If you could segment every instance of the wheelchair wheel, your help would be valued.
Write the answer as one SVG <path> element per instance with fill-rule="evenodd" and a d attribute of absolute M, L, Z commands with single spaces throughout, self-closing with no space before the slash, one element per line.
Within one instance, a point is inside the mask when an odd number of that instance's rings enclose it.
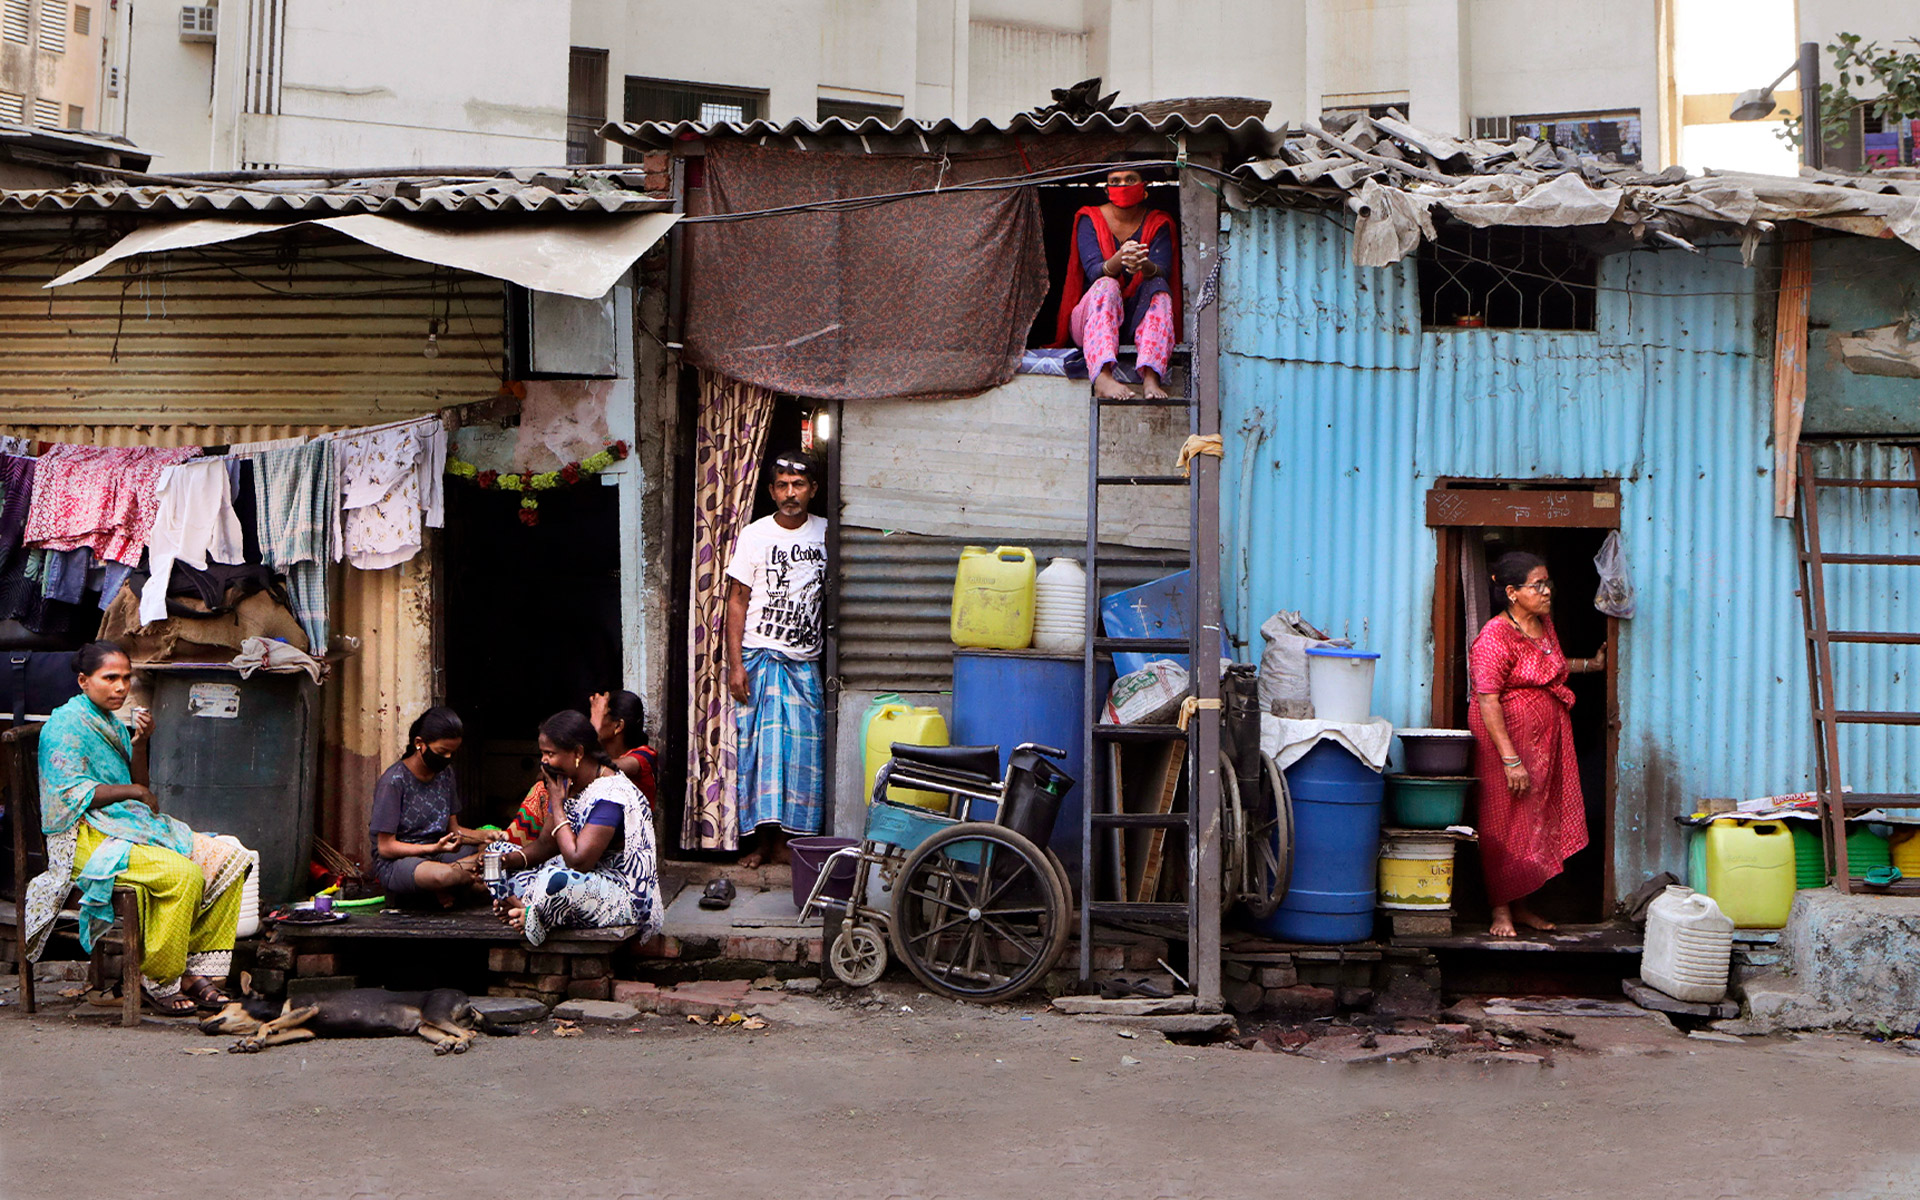
<path fill-rule="evenodd" d="M 888 951 L 884 940 L 875 927 L 843 924 L 830 949 L 829 964 L 835 976 L 848 987 L 863 987 L 871 985 L 881 977 L 888 963 Z"/>
<path fill-rule="evenodd" d="M 1046 852 L 1012 829 L 974 821 L 950 827 L 930 838 L 909 855 L 895 888 L 891 935 L 895 955 L 927 987 L 946 996 L 980 1002 L 1001 1000 L 1024 992 L 1056 964 L 1070 935 L 1070 898 Z"/>

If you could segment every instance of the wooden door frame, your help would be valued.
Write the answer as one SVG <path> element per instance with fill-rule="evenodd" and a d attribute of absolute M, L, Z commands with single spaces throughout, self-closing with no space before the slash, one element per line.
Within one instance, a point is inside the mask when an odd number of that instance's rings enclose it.
<path fill-rule="evenodd" d="M 1459 568 L 1464 529 L 1498 528 L 1600 529 L 1618 531 L 1621 527 L 1621 497 L 1619 480 L 1501 480 L 1440 478 L 1426 494 L 1426 524 L 1435 531 L 1437 549 L 1434 592 L 1434 664 L 1430 711 L 1431 725 L 1444 728 L 1452 721 L 1451 701 L 1465 684 L 1453 667 L 1451 649 L 1463 643 L 1465 631 L 1455 613 L 1464 610 Z M 1619 712 L 1619 620 L 1610 616 L 1607 621 L 1605 802 L 1602 836 L 1603 915 L 1617 902 L 1615 870 L 1615 807 L 1621 722 Z"/>

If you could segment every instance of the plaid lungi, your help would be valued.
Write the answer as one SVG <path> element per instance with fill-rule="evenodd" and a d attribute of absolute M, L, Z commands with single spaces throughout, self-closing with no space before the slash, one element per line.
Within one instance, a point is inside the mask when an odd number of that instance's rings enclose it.
<path fill-rule="evenodd" d="M 822 687 L 817 662 L 792 659 L 774 650 L 753 647 L 742 654 L 753 701 L 737 707 L 737 794 L 738 826 L 742 835 L 764 824 L 776 824 L 791 834 L 818 834 L 823 826 L 823 724 Z"/>

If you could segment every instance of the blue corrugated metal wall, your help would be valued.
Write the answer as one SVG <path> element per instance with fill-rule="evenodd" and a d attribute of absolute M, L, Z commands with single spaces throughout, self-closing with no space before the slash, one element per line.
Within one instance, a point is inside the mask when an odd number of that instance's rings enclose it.
<path fill-rule="evenodd" d="M 1605 258 L 1595 333 L 1420 329 L 1415 267 L 1354 268 L 1339 215 L 1263 209 L 1233 217 L 1223 291 L 1223 587 L 1229 625 L 1247 658 L 1258 659 L 1260 621 L 1278 609 L 1297 609 L 1381 653 L 1375 709 L 1397 724 L 1425 724 L 1429 716 L 1436 536 L 1424 523 L 1424 494 L 1440 477 L 1619 479 L 1623 537 L 1638 591 L 1638 614 L 1620 636 L 1620 755 L 1615 811 L 1617 887 L 1624 894 L 1653 872 L 1684 867 L 1683 841 L 1671 817 L 1700 796 L 1759 796 L 1810 787 L 1812 763 L 1792 526 L 1772 516 L 1770 425 L 1770 286 L 1764 271 L 1743 268 L 1736 249 L 1635 251 Z M 1920 614 L 1887 613 L 1887 583 L 1862 576 L 1847 585 L 1838 610 L 1878 628 L 1920 628 Z M 1877 788 L 1909 760 L 1865 733 L 1853 786 Z M 1867 688 L 1915 678 L 1918 655 L 1855 676 Z M 1868 510 L 1886 497 L 1834 515 L 1835 528 L 1887 517 Z M 1873 707 L 1920 707 L 1880 697 Z"/>

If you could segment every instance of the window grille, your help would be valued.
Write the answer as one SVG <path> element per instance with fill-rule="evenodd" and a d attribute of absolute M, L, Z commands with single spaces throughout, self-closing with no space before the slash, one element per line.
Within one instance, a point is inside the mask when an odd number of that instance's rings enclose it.
<path fill-rule="evenodd" d="M 708 123 L 728 121 L 742 123 L 764 119 L 767 92 L 696 83 L 629 76 L 625 79 L 623 116 L 628 123 L 694 121 Z M 640 152 L 629 148 L 624 155 L 626 161 L 639 161 Z"/>
<path fill-rule="evenodd" d="M 55 53 L 65 53 L 69 16 L 67 0 L 41 0 L 39 30 L 39 48 L 45 51 Z"/>
<path fill-rule="evenodd" d="M 1504 227 L 1477 228 L 1451 223 L 1441 226 L 1438 241 L 1422 244 L 1417 261 L 1423 325 L 1428 328 L 1471 327 L 1550 330 L 1595 330 L 1599 259 L 1590 250 L 1561 231 Z"/>
<path fill-rule="evenodd" d="M 569 61 L 568 133 L 567 160 L 569 164 L 595 164 L 604 161 L 604 144 L 597 131 L 605 124 L 608 86 L 608 50 L 571 47 Z"/>
<path fill-rule="evenodd" d="M 25 95 L 0 90 L 0 122 L 21 125 L 25 124 Z"/>
<path fill-rule="evenodd" d="M 871 118 L 877 118 L 889 124 L 897 123 L 902 117 L 902 107 L 866 102 L 823 98 L 817 98 L 816 111 L 816 120 L 821 121 L 836 117 L 852 125 Z"/>
<path fill-rule="evenodd" d="M 90 7 L 75 5 L 73 12 L 72 30 L 76 35 L 85 36 L 90 33 L 90 25 L 91 11 Z"/>
<path fill-rule="evenodd" d="M 6 41 L 24 45 L 29 42 L 31 14 L 31 0 L 4 0 L 4 8 L 0 10 L 0 36 Z"/>

